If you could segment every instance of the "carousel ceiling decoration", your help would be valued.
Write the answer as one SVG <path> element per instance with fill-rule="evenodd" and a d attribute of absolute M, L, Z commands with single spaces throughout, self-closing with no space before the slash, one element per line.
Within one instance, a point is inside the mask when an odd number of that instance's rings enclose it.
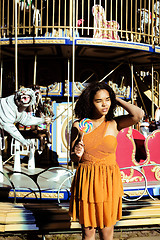
<path fill-rule="evenodd" d="M 83 90 L 87 85 L 87 83 L 75 82 L 74 83 L 74 96 L 76 97 L 80 95 Z M 72 83 L 71 81 L 69 86 L 68 87 L 68 82 L 69 81 L 65 80 L 64 92 L 64 96 L 68 96 L 68 91 L 69 93 L 69 95 L 72 96 Z"/>
<path fill-rule="evenodd" d="M 125 99 L 130 99 L 131 97 L 131 88 L 130 86 L 126 86 L 118 87 L 118 84 L 114 83 L 111 81 L 108 82 L 109 85 L 113 90 L 118 97 L 127 98 Z"/>
<path fill-rule="evenodd" d="M 62 96 L 63 94 L 62 87 L 62 83 L 60 82 L 56 82 L 48 86 L 40 86 L 40 88 L 42 95 L 43 96 L 47 95 L 48 96 Z"/>

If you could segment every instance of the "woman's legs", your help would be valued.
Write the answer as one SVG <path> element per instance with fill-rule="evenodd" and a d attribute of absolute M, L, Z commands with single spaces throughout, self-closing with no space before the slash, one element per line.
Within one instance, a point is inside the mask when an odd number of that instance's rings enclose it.
<path fill-rule="evenodd" d="M 89 228 L 82 227 L 82 240 L 95 240 L 95 230 L 96 229 L 92 228 L 87 227 Z"/>
<path fill-rule="evenodd" d="M 101 240 L 113 240 L 113 234 L 114 226 L 110 227 L 106 227 L 102 229 L 99 229 L 99 233 L 100 237 Z"/>

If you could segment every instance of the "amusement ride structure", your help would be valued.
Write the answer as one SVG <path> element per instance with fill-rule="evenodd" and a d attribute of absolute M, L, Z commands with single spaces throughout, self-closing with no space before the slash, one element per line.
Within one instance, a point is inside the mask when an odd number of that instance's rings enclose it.
<path fill-rule="evenodd" d="M 42 98 L 44 115 L 50 116 L 51 112 L 47 109 L 52 109 L 52 123 L 48 126 L 39 126 L 38 130 L 29 126 L 17 125 L 18 129 L 27 139 L 31 139 L 33 144 L 31 148 L 24 148 L 19 142 L 7 135 L 1 138 L 1 148 L 0 152 L 1 170 L 0 184 L 2 188 L 7 188 L 9 198 L 20 199 L 37 199 L 68 200 L 70 195 L 69 189 L 74 172 L 74 166 L 70 163 L 69 152 L 70 129 L 74 118 L 74 105 L 77 98 L 88 83 L 94 81 L 105 81 L 110 85 L 118 96 L 138 105 L 145 111 L 145 120 L 137 125 L 120 132 L 117 139 L 119 143 L 117 150 L 117 160 L 121 170 L 125 193 L 124 200 L 133 202 L 148 196 L 154 200 L 160 195 L 160 138 L 159 121 L 154 121 L 155 111 L 160 104 L 160 37 L 159 33 L 160 25 L 160 2 L 156 0 L 56 0 L 0 0 L 0 59 L 1 65 L 0 92 L 1 98 L 11 95 L 23 87 L 39 86 L 39 91 Z M 46 134 L 47 130 L 51 137 L 51 144 L 47 139 Z M 118 108 L 115 114 L 120 115 L 123 109 Z M 34 136 L 26 135 L 34 130 Z M 2 142 L 3 138 L 5 142 L 5 148 Z M 45 144 L 40 145 L 41 141 Z"/>

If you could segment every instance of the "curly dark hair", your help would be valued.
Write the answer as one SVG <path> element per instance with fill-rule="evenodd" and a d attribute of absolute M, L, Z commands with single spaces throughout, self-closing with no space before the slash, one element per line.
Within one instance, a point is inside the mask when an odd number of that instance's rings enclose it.
<path fill-rule="evenodd" d="M 107 121 L 113 119 L 116 106 L 116 97 L 114 92 L 110 86 L 104 82 L 92 82 L 85 88 L 79 97 L 76 103 L 75 109 L 75 113 L 76 117 L 80 120 L 84 118 L 91 118 L 92 120 L 93 115 L 93 111 L 94 107 L 93 100 L 96 93 L 98 91 L 102 89 L 106 89 L 109 93 L 111 101 L 111 106 L 108 113 L 106 115 L 106 119 Z"/>

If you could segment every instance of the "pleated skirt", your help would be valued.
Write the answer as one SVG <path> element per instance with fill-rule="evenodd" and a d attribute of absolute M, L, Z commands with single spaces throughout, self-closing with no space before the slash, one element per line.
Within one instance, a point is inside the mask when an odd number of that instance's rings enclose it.
<path fill-rule="evenodd" d="M 80 163 L 76 171 L 75 176 L 72 183 L 71 189 L 71 193 L 70 206 L 69 213 L 72 218 L 72 221 L 75 221 L 79 220 L 79 223 L 87 227 L 99 228 L 110 227 L 116 224 L 117 221 L 121 219 L 122 213 L 122 204 L 123 188 L 120 171 L 117 162 L 111 165 L 105 164 L 92 164 Z"/>

